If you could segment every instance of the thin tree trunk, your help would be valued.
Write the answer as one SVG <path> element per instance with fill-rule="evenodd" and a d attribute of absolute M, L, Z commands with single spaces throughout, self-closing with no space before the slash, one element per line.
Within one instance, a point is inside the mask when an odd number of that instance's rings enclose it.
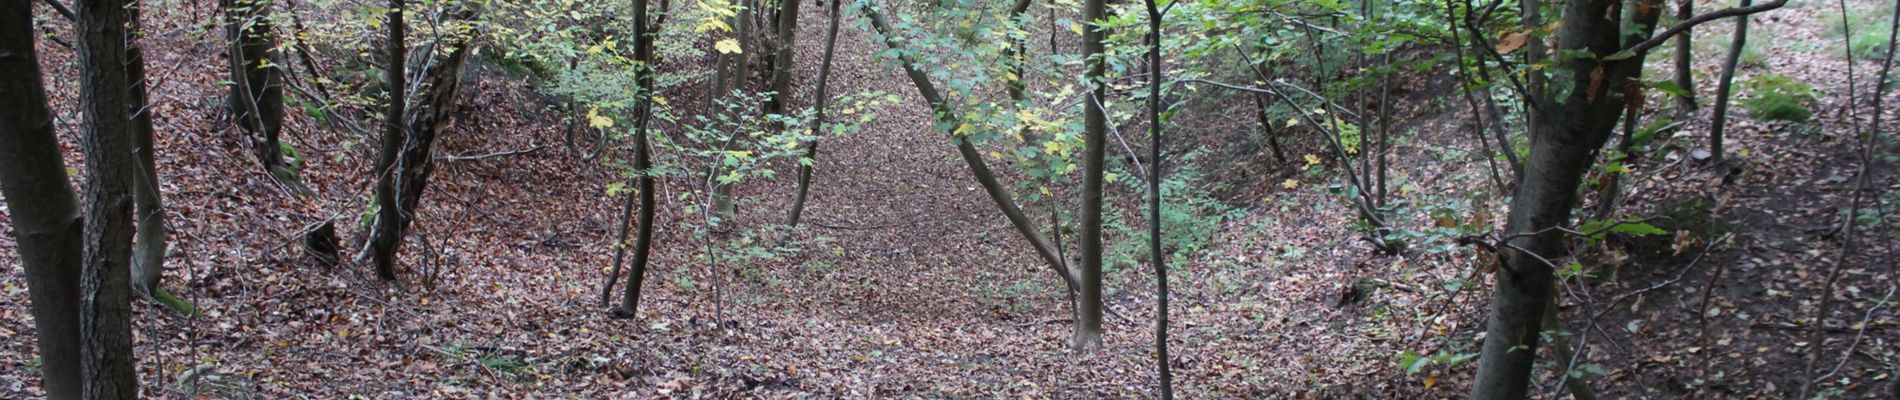
<path fill-rule="evenodd" d="M 1568 335 L 1558 334 L 1552 336 L 1552 346 L 1555 351 L 1555 365 L 1562 366 L 1558 369 L 1561 373 L 1566 372 L 1572 367 L 1571 361 L 1576 359 L 1576 350 L 1570 342 Z M 1593 400 L 1597 398 L 1586 377 L 1580 375 L 1572 376 L 1567 374 L 1561 377 L 1567 390 L 1569 390 L 1575 400 Z M 1543 326 L 1548 329 L 1561 329 L 1559 318 L 1561 296 L 1553 291 L 1543 313 L 1542 322 Z"/>
<path fill-rule="evenodd" d="M 131 0 L 125 10 L 129 26 L 126 35 L 126 66 L 128 77 L 128 112 L 132 117 L 133 143 L 138 163 L 133 186 L 135 195 L 136 239 L 132 262 L 132 286 L 149 299 L 170 298 L 169 294 L 161 294 L 159 287 L 164 268 L 164 259 L 168 243 L 166 223 L 154 156 L 155 149 L 153 121 L 149 104 L 142 48 L 137 44 L 140 34 L 140 0 Z"/>
<path fill-rule="evenodd" d="M 385 56 L 385 91 L 389 99 L 385 114 L 385 124 L 378 161 L 373 172 L 379 175 L 375 190 L 377 216 L 371 238 L 373 260 L 377 276 L 386 281 L 395 279 L 394 269 L 395 255 L 401 244 L 402 216 L 398 210 L 398 168 L 396 164 L 402 150 L 405 137 L 406 75 L 407 50 L 405 44 L 405 27 L 403 12 L 404 0 L 389 0 L 387 21 L 387 48 Z"/>
<path fill-rule="evenodd" d="M 1454 50 L 1456 72 L 1460 78 L 1459 83 L 1461 93 L 1474 116 L 1474 133 L 1479 142 L 1482 156 L 1487 163 L 1493 183 L 1499 191 L 1503 191 L 1504 185 L 1493 149 L 1486 135 L 1491 126 L 1486 121 L 1486 111 L 1496 108 L 1481 108 L 1470 87 L 1472 78 L 1466 68 L 1465 45 L 1460 36 L 1457 21 L 1455 4 L 1450 0 L 1444 0 L 1447 11 L 1447 22 L 1450 26 L 1451 39 L 1449 46 Z M 1512 151 L 1506 147 L 1504 151 Z M 1515 182 L 1516 175 L 1512 175 Z"/>
<path fill-rule="evenodd" d="M 122 0 L 84 0 L 77 2 L 78 60 L 80 75 L 80 100 L 85 131 L 81 136 L 85 153 L 86 185 L 82 264 L 80 273 L 81 305 L 79 314 L 82 361 L 83 397 L 89 399 L 136 399 L 138 383 L 132 353 L 130 282 L 131 242 L 133 234 L 133 186 L 138 182 L 130 106 L 131 100 L 126 62 L 126 3 Z"/>
<path fill-rule="evenodd" d="M 620 308 L 614 314 L 619 317 L 630 318 L 636 316 L 645 274 L 648 266 L 652 242 L 656 202 L 648 126 L 651 114 L 651 100 L 653 85 L 653 38 L 657 33 L 649 27 L 648 0 L 634 0 L 634 29 L 637 33 L 635 61 L 641 68 L 637 72 L 636 91 L 641 99 L 638 107 L 635 137 L 635 164 L 640 200 L 639 223 L 627 288 Z"/>
<path fill-rule="evenodd" d="M 1149 67 L 1150 92 L 1147 100 L 1149 111 L 1150 157 L 1152 161 L 1148 182 L 1149 200 L 1148 242 L 1150 260 L 1156 276 L 1157 297 L 1155 331 L 1155 346 L 1161 396 L 1162 400 L 1172 400 L 1174 396 L 1170 358 L 1168 349 L 1169 295 L 1167 266 L 1161 246 L 1161 199 L 1160 184 L 1164 165 L 1162 156 L 1163 134 L 1160 103 L 1163 74 L 1161 51 L 1161 24 L 1163 16 L 1157 5 L 1157 0 L 1145 0 L 1148 16 L 1148 33 L 1149 47 L 1147 56 Z"/>
<path fill-rule="evenodd" d="M 1555 113 L 1539 113 L 1531 132 L 1531 150 L 1524 175 L 1514 199 L 1505 233 L 1514 237 L 1505 244 L 1509 251 L 1508 261 L 1499 272 L 1480 362 L 1469 397 L 1477 400 L 1526 399 L 1542 329 L 1542 318 L 1554 286 L 1553 266 L 1543 261 L 1564 256 L 1564 233 L 1551 227 L 1568 226 L 1582 176 L 1589 171 L 1598 152 L 1616 125 L 1618 114 L 1626 103 L 1627 86 L 1640 84 L 1641 66 L 1646 50 L 1626 59 L 1604 60 L 1623 50 L 1620 43 L 1649 37 L 1659 15 L 1658 0 L 1636 0 L 1650 2 L 1633 15 L 1634 32 L 1623 36 L 1624 22 L 1621 13 L 1612 12 L 1615 2 L 1566 2 L 1559 38 L 1563 51 L 1587 51 L 1598 56 L 1591 59 L 1575 58 L 1563 66 L 1571 71 L 1571 89 Z M 1546 99 L 1527 99 L 1529 103 L 1556 104 Z"/>
<path fill-rule="evenodd" d="M 273 26 L 269 17 L 271 3 L 257 0 L 225 0 L 225 34 L 229 44 L 229 59 L 231 90 L 227 100 L 235 121 L 253 145 L 252 151 L 267 175 L 302 192 L 297 171 L 287 162 L 280 137 L 284 115 L 283 109 L 282 70 L 268 65 L 275 42 Z M 313 64 L 305 66 L 314 72 Z"/>
<path fill-rule="evenodd" d="M 11 77 L 0 81 L 0 161 L 0 194 L 6 201 L 31 303 L 45 393 L 48 399 L 62 400 L 79 399 L 83 391 L 80 318 L 81 222 L 75 193 L 69 182 L 49 108 L 36 53 L 30 1 L 0 2 L 0 76 Z"/>
<path fill-rule="evenodd" d="M 1287 161 L 1280 143 L 1279 142 L 1279 133 L 1274 130 L 1271 121 L 1268 116 L 1268 100 L 1265 94 L 1255 94 L 1254 101 L 1258 109 L 1256 115 L 1259 126 L 1268 143 L 1270 149 L 1277 165 L 1284 165 Z"/>
<path fill-rule="evenodd" d="M 745 90 L 750 76 L 751 57 L 748 52 L 757 50 L 755 46 L 746 46 L 752 39 L 752 29 L 755 13 L 756 2 L 747 2 L 746 6 L 741 9 L 737 15 L 738 23 L 736 30 L 736 37 L 742 49 L 740 53 L 733 55 L 736 59 L 731 79 L 733 79 L 732 88 Z M 736 217 L 736 205 L 732 197 L 732 184 L 722 182 L 715 185 L 713 191 L 713 209 L 721 221 L 729 221 Z"/>
<path fill-rule="evenodd" d="M 1674 59 L 1675 67 L 1675 80 L 1682 93 L 1677 96 L 1678 117 L 1686 118 L 1698 108 L 1694 86 L 1692 56 L 1692 35 L 1690 30 L 1683 30 L 1675 39 Z M 1693 14 L 1694 0 L 1678 0 L 1678 5 L 1675 16 L 1677 21 L 1688 20 Z"/>
<path fill-rule="evenodd" d="M 1080 232 L 1081 286 L 1080 307 L 1074 329 L 1072 348 L 1082 352 L 1094 352 L 1102 347 L 1102 324 L 1103 218 L 1105 179 L 1105 161 L 1107 114 L 1103 107 L 1107 92 L 1104 81 L 1106 61 L 1101 58 L 1105 53 L 1106 29 L 1092 25 L 1085 28 L 1082 49 L 1087 63 L 1083 79 L 1088 82 L 1091 101 L 1085 102 L 1085 119 L 1083 165 L 1083 185 L 1081 199 Z M 1092 24 L 1105 19 L 1105 0 L 1085 0 L 1081 18 L 1085 23 Z"/>
<path fill-rule="evenodd" d="M 1065 284 L 1079 290 L 1080 283 L 1077 274 L 1060 255 L 1057 249 L 1033 224 L 1013 201 L 1013 196 L 997 179 L 971 141 L 952 137 L 959 154 L 975 178 L 998 208 Z M 900 51 L 898 56 L 899 62 L 915 87 L 940 121 L 957 121 L 957 113 L 929 80 L 928 74 L 919 69 L 914 59 Z M 876 5 L 871 4 L 862 9 L 876 32 L 884 37 L 885 44 L 888 48 L 902 50 L 900 39 L 893 35 L 894 31 L 877 10 Z"/>
<path fill-rule="evenodd" d="M 1746 43 L 1749 17 L 1745 16 L 1736 18 L 1732 41 L 1717 85 L 1710 131 L 1710 164 L 1722 164 L 1725 160 L 1725 131 L 1734 75 L 1739 63 L 1739 57 Z M 1741 0 L 1741 7 L 1751 6 L 1752 0 Z"/>
<path fill-rule="evenodd" d="M 826 107 L 830 100 L 827 85 L 831 73 L 837 35 L 839 30 L 839 5 L 843 0 L 833 0 L 830 6 L 830 14 L 815 96 L 813 101 L 814 117 L 811 130 L 812 142 L 808 144 L 799 164 L 797 180 L 797 193 L 788 218 L 786 226 L 796 228 L 806 204 L 808 197 L 812 175 L 820 142 L 824 134 L 825 114 Z"/>
<path fill-rule="evenodd" d="M 612 294 L 622 269 L 625 254 L 631 232 L 632 223 L 636 202 L 636 193 L 629 191 L 626 195 L 622 205 L 622 212 L 618 222 L 619 232 L 613 246 L 615 250 L 611 269 L 603 284 L 601 305 L 604 309 L 611 305 Z M 636 188 L 638 184 L 636 179 Z"/>

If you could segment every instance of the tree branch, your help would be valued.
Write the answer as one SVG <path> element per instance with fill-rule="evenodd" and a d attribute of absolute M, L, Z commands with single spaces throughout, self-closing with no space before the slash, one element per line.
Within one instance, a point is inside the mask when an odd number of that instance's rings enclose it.
<path fill-rule="evenodd" d="M 1630 57 L 1644 52 L 1662 44 L 1672 37 L 1700 24 L 1723 18 L 1751 15 L 1780 8 L 1786 4 L 1788 0 L 1776 0 L 1770 2 L 1744 7 L 1733 7 L 1709 13 L 1700 14 L 1672 26 L 1644 41 L 1623 50 L 1608 58 L 1610 60 L 1616 60 Z"/>

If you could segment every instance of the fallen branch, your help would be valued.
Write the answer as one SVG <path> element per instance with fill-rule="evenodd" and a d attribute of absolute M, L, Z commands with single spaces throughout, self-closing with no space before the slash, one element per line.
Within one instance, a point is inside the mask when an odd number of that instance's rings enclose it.
<path fill-rule="evenodd" d="M 444 157 L 439 157 L 434 160 L 444 162 L 471 161 L 535 153 L 548 147 L 544 145 L 538 145 L 532 148 L 524 150 L 507 151 L 475 155 L 452 155 Z"/>

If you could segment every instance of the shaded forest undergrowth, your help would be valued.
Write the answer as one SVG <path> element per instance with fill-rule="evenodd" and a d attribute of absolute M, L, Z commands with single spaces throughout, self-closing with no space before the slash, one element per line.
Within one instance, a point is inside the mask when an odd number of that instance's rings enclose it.
<path fill-rule="evenodd" d="M 206 313 L 195 320 L 140 303 L 135 327 L 142 387 L 153 396 L 406 398 L 569 393 L 587 397 L 1150 397 L 1153 277 L 1129 256 L 1107 278 L 1107 350 L 1086 355 L 1069 352 L 1065 292 L 985 199 L 898 69 L 878 59 L 871 35 L 851 26 L 840 37 L 839 83 L 903 96 L 860 132 L 824 142 L 807 224 L 781 245 L 772 231 L 715 232 L 741 256 L 708 263 L 680 196 L 692 182 L 663 182 L 657 243 L 645 306 L 636 319 L 611 319 L 594 302 L 615 241 L 619 167 L 562 151 L 571 118 L 491 63 L 476 69 L 438 153 L 442 157 L 397 283 L 380 283 L 364 268 L 322 268 L 305 257 L 297 236 L 313 222 L 334 220 L 348 239 L 370 184 L 363 139 L 293 112 L 289 125 L 312 197 L 289 197 L 249 165 L 247 149 L 221 120 L 215 73 L 195 67 L 219 55 L 218 45 L 163 34 L 152 39 L 161 180 L 171 202 L 175 290 Z M 1471 252 L 1442 237 L 1419 236 L 1408 256 L 1383 256 L 1359 238 L 1325 149 L 1289 146 L 1290 161 L 1278 163 L 1260 147 L 1250 112 L 1214 98 L 1188 107 L 1173 133 L 1201 176 L 1181 191 L 1197 202 L 1198 249 L 1175 257 L 1175 368 L 1180 392 L 1194 398 L 1459 395 L 1472 372 L 1490 288 Z M 1784 45 L 1762 51 L 1786 53 L 1743 72 L 1804 77 L 1821 92 L 1810 123 L 1740 121 L 1731 136 L 1739 163 L 1707 166 L 1698 158 L 1707 117 L 1690 118 L 1632 184 L 1622 213 L 1652 218 L 1668 235 L 1613 237 L 1596 244 L 1581 268 L 1593 277 L 1569 287 L 1562 321 L 1589 344 L 1581 365 L 1604 395 L 1724 397 L 1788 392 L 1806 351 L 1805 328 L 1825 270 L 1838 251 L 1839 209 L 1857 151 L 1847 131 L 1844 64 L 1821 49 Z M 1402 139 L 1393 151 L 1399 230 L 1423 232 L 1443 222 L 1495 224 L 1505 210 L 1466 132 L 1464 111 L 1424 74 L 1404 78 Z M 1893 227 L 1881 223 L 1863 234 L 1838 291 L 1826 368 L 1855 346 L 1826 388 L 1848 398 L 1890 384 L 1900 329 L 1894 308 L 1874 306 L 1896 283 Z M 32 396 L 38 385 L 25 291 L 10 235 L 0 241 L 0 333 L 0 396 Z M 770 226 L 790 203 L 790 178 L 741 187 L 740 226 Z M 1821 35 L 1817 8 L 1795 8 L 1762 22 L 1793 37 Z M 63 139 L 77 130 L 75 86 L 62 79 L 47 79 Z M 1112 241 L 1134 242 L 1139 189 L 1113 184 L 1109 195 L 1126 222 Z M 50 77 L 72 75 L 71 50 L 43 44 L 42 64 Z M 183 30 L 209 9 L 155 14 L 151 30 Z M 800 49 L 800 88 L 819 54 Z M 1546 368 L 1537 381 L 1547 393 L 1562 368 Z M 1884 158 L 1874 168 L 1892 178 L 1894 162 Z M 820 37 L 821 24 L 807 24 L 799 36 Z M 1697 35 L 1726 35 L 1721 22 Z M 704 94 L 667 93 L 682 103 Z"/>

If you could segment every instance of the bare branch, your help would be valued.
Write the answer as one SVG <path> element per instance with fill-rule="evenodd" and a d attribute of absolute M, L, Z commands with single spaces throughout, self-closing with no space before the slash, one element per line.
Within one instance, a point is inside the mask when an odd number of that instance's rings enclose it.
<path fill-rule="evenodd" d="M 1733 7 L 1709 13 L 1700 14 L 1672 26 L 1657 34 L 1649 39 L 1627 48 L 1609 57 L 1609 61 L 1626 58 L 1639 54 L 1662 44 L 1672 37 L 1698 25 L 1718 19 L 1732 17 L 1745 16 L 1777 9 L 1785 5 L 1788 0 L 1776 0 L 1770 2 L 1744 7 Z"/>

